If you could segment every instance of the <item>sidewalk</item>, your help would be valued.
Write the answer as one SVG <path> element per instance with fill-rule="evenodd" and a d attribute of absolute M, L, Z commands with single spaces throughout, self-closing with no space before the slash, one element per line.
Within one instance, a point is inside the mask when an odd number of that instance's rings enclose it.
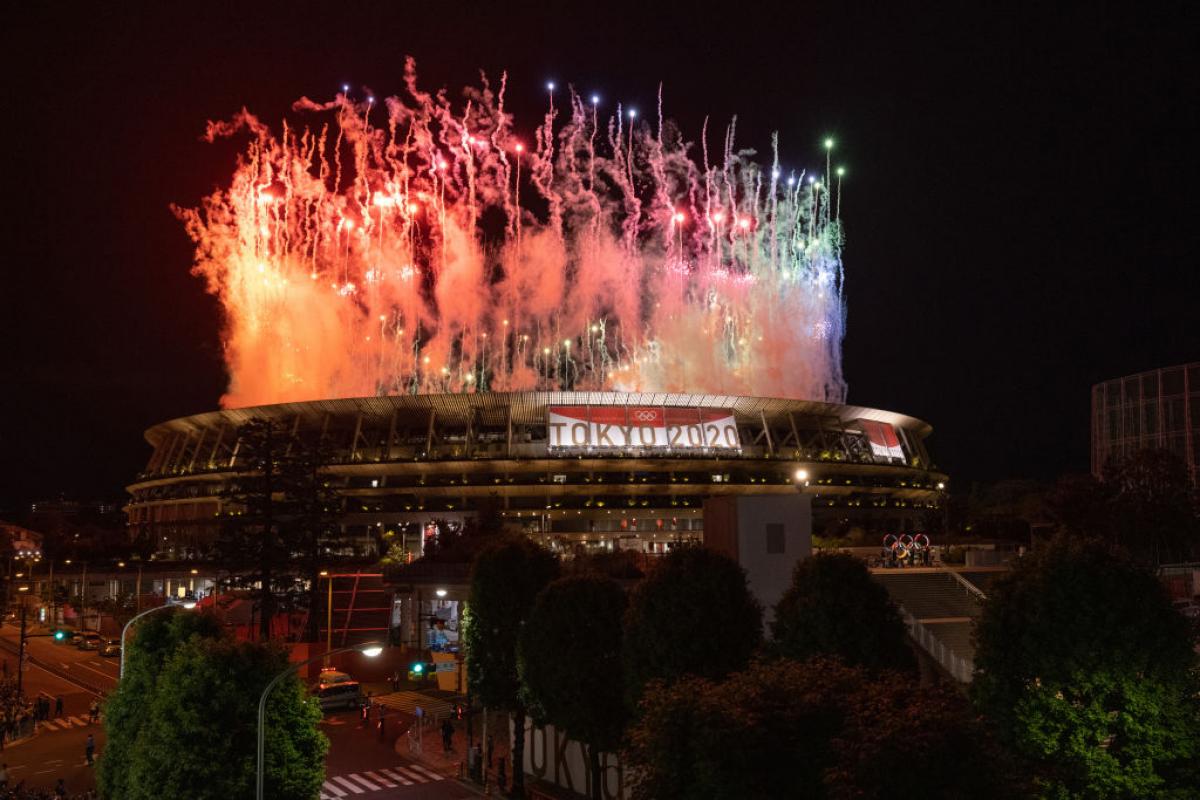
<path fill-rule="evenodd" d="M 426 720 L 419 733 L 415 717 L 405 715 L 410 723 L 407 730 L 395 741 L 395 749 L 398 754 L 416 759 L 439 773 L 459 778 L 468 786 L 478 789 L 478 784 L 469 778 L 468 765 L 468 745 L 465 721 L 452 720 L 454 731 L 451 750 L 445 751 L 441 733 L 441 721 Z M 487 785 L 495 787 L 500 761 L 507 761 L 509 757 L 509 747 L 507 717 L 499 714 L 489 714 L 489 725 L 493 739 L 491 766 Z M 486 742 L 480 739 L 480 733 L 482 721 L 480 713 L 476 713 L 473 723 L 475 730 L 474 744 L 479 747 L 480 756 L 486 763 Z M 506 764 L 504 774 L 511 779 L 510 765 Z"/>

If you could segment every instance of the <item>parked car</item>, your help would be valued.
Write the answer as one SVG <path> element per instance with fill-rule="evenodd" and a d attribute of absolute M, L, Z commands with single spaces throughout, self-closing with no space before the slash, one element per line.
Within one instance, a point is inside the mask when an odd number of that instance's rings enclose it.
<path fill-rule="evenodd" d="M 78 646 L 80 650 L 100 650 L 106 640 L 98 633 L 94 632 L 85 633 Z"/>
<path fill-rule="evenodd" d="M 100 654 L 104 656 L 120 657 L 121 653 L 121 643 L 119 639 L 110 639 L 105 640 L 100 650 Z"/>
<path fill-rule="evenodd" d="M 319 685 L 315 694 L 318 699 L 319 706 L 323 712 L 358 708 L 364 702 L 360 684 L 353 680 L 338 683 Z"/>

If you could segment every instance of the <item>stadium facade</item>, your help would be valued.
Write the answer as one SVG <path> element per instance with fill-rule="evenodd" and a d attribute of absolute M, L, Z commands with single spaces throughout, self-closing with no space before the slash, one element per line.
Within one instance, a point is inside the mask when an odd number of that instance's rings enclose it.
<path fill-rule="evenodd" d="M 220 523 L 221 489 L 238 468 L 238 427 L 253 419 L 272 419 L 298 435 L 320 437 L 334 455 L 325 470 L 343 498 L 341 523 L 359 556 L 380 554 L 385 539 L 418 553 L 436 524 L 457 526 L 486 506 L 558 551 L 629 550 L 653 554 L 703 537 L 704 500 L 719 496 L 788 494 L 802 490 L 813 497 L 814 533 L 857 526 L 875 533 L 920 530 L 940 506 L 947 476 L 936 469 L 925 444 L 932 427 L 919 419 L 892 412 L 856 406 L 771 398 L 702 394 L 698 393 L 540 392 L 409 395 L 315 401 L 215 411 L 166 421 L 145 431 L 153 455 L 129 489 L 128 519 L 132 535 L 149 538 L 159 559 L 202 558 Z"/>
<path fill-rule="evenodd" d="M 1094 385 L 1091 392 L 1091 464 L 1093 474 L 1099 477 L 1110 459 L 1130 455 L 1141 449 L 1163 449 L 1171 451 L 1187 464 L 1194 485 L 1200 486 L 1200 361 L 1187 364 L 1153 370 L 1110 380 Z"/>

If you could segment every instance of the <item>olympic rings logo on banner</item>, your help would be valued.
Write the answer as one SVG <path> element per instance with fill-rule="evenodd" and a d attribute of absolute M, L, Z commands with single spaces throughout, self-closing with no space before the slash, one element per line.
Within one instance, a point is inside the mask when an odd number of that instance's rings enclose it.
<path fill-rule="evenodd" d="M 654 421 L 658 415 L 656 411 L 646 410 L 638 410 L 633 412 L 634 420 L 644 422 Z"/>

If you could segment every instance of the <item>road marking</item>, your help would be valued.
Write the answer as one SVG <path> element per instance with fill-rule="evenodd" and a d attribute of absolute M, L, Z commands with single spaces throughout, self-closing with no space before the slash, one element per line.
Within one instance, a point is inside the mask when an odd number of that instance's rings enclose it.
<path fill-rule="evenodd" d="M 388 769 L 380 769 L 379 771 L 390 778 L 406 786 L 413 785 L 414 782 L 406 777 L 400 775 Z"/>
<path fill-rule="evenodd" d="M 333 784 L 327 779 L 323 784 L 323 794 L 322 792 L 323 797 L 328 797 L 330 796 L 338 798 L 346 796 L 346 792 L 337 786 Z M 327 796 L 324 792 L 329 792 Z"/>
<path fill-rule="evenodd" d="M 75 666 L 88 670 L 102 676 L 106 679 L 114 682 L 118 681 L 116 677 L 108 673 L 100 671 L 86 665 L 86 664 L 80 662 L 75 664 Z"/>
<path fill-rule="evenodd" d="M 386 788 L 395 788 L 396 785 L 375 772 L 367 771 L 365 774 L 373 780 L 381 784 Z"/>
<path fill-rule="evenodd" d="M 430 779 L 421 773 L 414 770 L 411 765 L 407 765 L 403 766 L 397 766 L 392 769 L 408 776 L 417 782 L 423 783 Z"/>
<path fill-rule="evenodd" d="M 361 784 L 371 791 L 378 791 L 381 787 L 356 773 L 352 773 L 348 777 Z"/>
<path fill-rule="evenodd" d="M 353 783 L 340 776 L 338 776 L 331 779 L 332 781 L 336 781 L 349 789 L 356 794 L 362 794 L 366 791 Z"/>
<path fill-rule="evenodd" d="M 409 765 L 410 769 L 425 775 L 432 780 L 442 780 L 444 776 L 429 770 L 414 762 L 413 764 Z"/>

